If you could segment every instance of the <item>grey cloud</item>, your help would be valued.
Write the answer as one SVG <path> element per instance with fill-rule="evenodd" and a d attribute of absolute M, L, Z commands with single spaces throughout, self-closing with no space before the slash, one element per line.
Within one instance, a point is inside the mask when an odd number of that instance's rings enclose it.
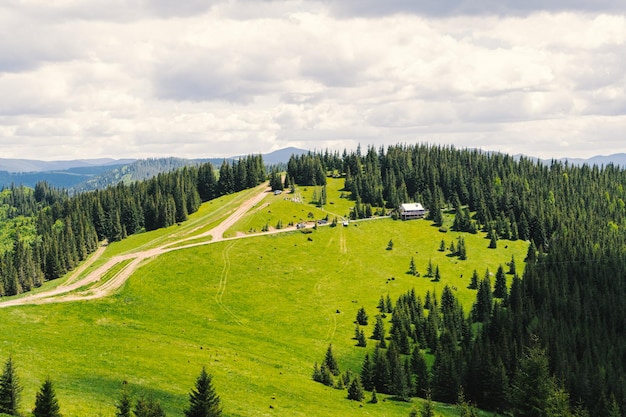
<path fill-rule="evenodd" d="M 17 0 L 8 0 L 1 6 L 5 9 L 34 17 L 45 22 L 54 22 L 74 20 L 102 21 L 128 22 L 145 19 L 147 15 L 162 18 L 173 18 L 194 16 L 206 12 L 216 5 L 224 3 L 228 0 L 188 0 L 182 1 L 160 0 L 97 0 L 70 2 L 63 4 L 56 2 L 48 2 L 33 4 L 25 4 Z"/>
<path fill-rule="evenodd" d="M 440 17 L 464 15 L 524 15 L 541 11 L 553 12 L 570 11 L 619 13 L 626 12 L 626 2 L 619 0 L 560 0 L 556 1 L 530 0 L 523 1 L 515 0 L 501 0 L 497 1 L 479 0 L 455 0 L 433 1 L 395 0 L 380 1 L 376 0 L 322 0 L 340 17 L 357 16 L 374 17 L 402 13 Z"/>

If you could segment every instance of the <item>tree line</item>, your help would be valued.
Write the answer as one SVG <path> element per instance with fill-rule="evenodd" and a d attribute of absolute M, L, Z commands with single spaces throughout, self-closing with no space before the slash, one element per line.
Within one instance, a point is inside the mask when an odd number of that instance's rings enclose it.
<path fill-rule="evenodd" d="M 218 417 L 222 415 L 221 401 L 212 383 L 212 378 L 203 367 L 201 372 L 197 378 L 194 388 L 189 392 L 189 407 L 183 410 L 185 417 Z M 23 389 L 20 382 L 13 359 L 10 355 L 5 363 L 0 379 L 0 414 L 5 414 L 11 416 L 21 416 L 21 393 Z M 131 395 L 126 383 L 124 382 L 119 399 L 115 403 L 116 417 L 167 417 L 158 400 L 142 395 L 135 401 Z M 34 407 L 31 414 L 35 417 L 58 417 L 62 416 L 53 381 L 48 377 L 42 384 L 36 395 Z"/>
<path fill-rule="evenodd" d="M 422 202 L 429 211 L 430 220 L 441 225 L 443 208 L 456 209 L 455 229 L 472 233 L 480 230 L 488 234 L 492 245 L 501 239 L 521 239 L 530 241 L 524 276 L 515 280 L 506 299 L 493 297 L 493 289 L 487 290 L 487 283 L 476 279 L 475 287 L 482 297 L 480 307 L 469 315 L 475 324 L 467 340 L 440 326 L 436 330 L 438 348 L 430 343 L 438 360 L 436 366 L 450 371 L 451 380 L 464 383 L 466 396 L 483 408 L 497 408 L 494 398 L 511 399 L 506 390 L 515 379 L 516 368 L 537 339 L 544 350 L 549 373 L 567 394 L 571 406 L 580 405 L 592 415 L 608 415 L 617 408 L 624 414 L 626 407 L 626 332 L 626 278 L 626 171 L 616 166 L 574 166 L 558 161 L 548 163 L 496 153 L 484 153 L 478 150 L 458 150 L 453 147 L 422 145 L 399 145 L 377 150 L 371 147 L 365 152 L 344 153 L 340 158 L 329 156 L 333 167 L 324 167 L 327 172 L 338 166 L 355 203 L 394 208 L 404 202 Z M 458 394 L 458 385 L 446 393 L 440 387 L 433 391 L 433 397 L 453 402 Z M 395 342 L 395 348 L 401 354 L 403 346 Z M 325 155 L 318 155 L 320 161 L 325 162 Z"/>
<path fill-rule="evenodd" d="M 9 296 L 29 291 L 46 281 L 58 278 L 74 268 L 91 253 L 96 250 L 100 241 L 115 242 L 133 234 L 170 226 L 176 223 L 185 221 L 189 215 L 197 211 L 202 202 L 258 185 L 265 180 L 265 169 L 261 155 L 251 155 L 232 162 L 226 160 L 220 165 L 218 175 L 211 163 L 184 168 L 167 173 L 162 173 L 151 179 L 126 185 L 122 183 L 105 189 L 69 196 L 67 192 L 55 189 L 46 183 L 38 183 L 34 189 L 13 186 L 0 192 L 0 220 L 4 220 L 5 245 L 0 245 L 0 295 Z"/>

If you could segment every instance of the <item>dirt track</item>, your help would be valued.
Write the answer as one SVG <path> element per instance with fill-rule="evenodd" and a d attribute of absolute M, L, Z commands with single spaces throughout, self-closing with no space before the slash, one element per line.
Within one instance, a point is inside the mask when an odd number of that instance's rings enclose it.
<path fill-rule="evenodd" d="M 228 217 L 221 223 L 212 229 L 204 233 L 169 243 L 160 247 L 132 254 L 116 256 L 80 280 L 75 281 L 73 278 L 78 276 L 104 253 L 105 247 L 100 248 L 83 264 L 79 267 L 65 283 L 51 290 L 0 303 L 0 308 L 21 305 L 53 303 L 95 299 L 104 297 L 111 294 L 122 286 L 125 282 L 137 269 L 143 263 L 152 258 L 164 253 L 196 246 L 211 244 L 219 241 L 237 239 L 255 236 L 260 234 L 239 236 L 225 239 L 222 235 L 252 208 L 266 197 L 270 192 L 266 185 L 259 188 L 259 193 L 242 204 Z M 116 264 L 130 260 L 115 276 L 101 285 L 97 284 Z M 212 241 L 191 243 L 187 245 L 171 247 L 187 241 L 204 238 L 212 235 Z M 292 227 L 279 230 L 275 230 L 261 234 L 268 234 L 288 231 L 296 229 Z M 90 288 L 82 292 L 76 291 L 91 284 L 95 284 Z"/>

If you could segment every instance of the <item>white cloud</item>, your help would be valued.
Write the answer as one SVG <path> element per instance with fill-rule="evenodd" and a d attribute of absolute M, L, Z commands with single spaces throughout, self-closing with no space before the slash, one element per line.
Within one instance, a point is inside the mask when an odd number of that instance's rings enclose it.
<path fill-rule="evenodd" d="M 256 0 L 173 3 L 165 0 L 59 1 L 14 0 L 0 5 L 0 135 L 4 157 L 33 157 L 62 160 L 71 157 L 219 156 L 268 151 L 285 146 L 343 149 L 360 143 L 378 145 L 402 142 L 435 142 L 541 156 L 578 156 L 625 151 L 620 149 L 625 123 L 626 17 L 619 13 L 621 3 L 605 0 L 589 11 L 587 6 L 541 8 L 531 2 L 521 8 L 517 2 L 503 2 L 499 14 L 488 13 L 480 2 L 455 1 L 456 8 L 423 10 L 410 1 L 360 2 L 335 2 L 294 0 L 262 2 Z"/>

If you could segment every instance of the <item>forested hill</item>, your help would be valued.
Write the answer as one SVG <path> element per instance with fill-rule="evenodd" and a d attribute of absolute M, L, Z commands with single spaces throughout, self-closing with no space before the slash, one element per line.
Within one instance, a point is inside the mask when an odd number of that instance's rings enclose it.
<path fill-rule="evenodd" d="M 116 186 L 71 197 L 65 192 L 52 188 L 46 183 L 38 183 L 34 189 L 13 186 L 0 192 L 0 295 L 13 295 L 28 291 L 48 280 L 56 279 L 71 270 L 104 240 L 111 242 L 142 231 L 165 227 L 186 220 L 188 215 L 196 211 L 201 202 L 258 185 L 266 179 L 265 168 L 262 157 L 251 155 L 232 162 L 225 160 L 220 166 L 218 180 L 212 163 L 207 163 L 160 174 L 148 180 L 127 185 L 120 183 Z"/>
<path fill-rule="evenodd" d="M 391 146 L 387 150 L 370 148 L 365 152 L 311 154 L 292 158 L 288 166 L 289 177 L 310 184 L 320 184 L 319 170 L 345 174 L 345 187 L 355 199 L 355 208 L 385 205 L 392 208 L 403 202 L 414 201 L 426 205 L 435 224 L 441 222 L 441 209 L 452 208 L 456 214 L 455 229 L 470 232 L 481 229 L 496 238 L 531 240 L 523 280 L 514 280 L 510 291 L 493 301 L 488 277 L 480 283 L 473 312 L 467 319 L 477 333 L 470 337 L 463 326 L 443 323 L 439 328 L 439 340 L 430 347 L 436 358 L 431 383 L 433 399 L 456 403 L 459 386 L 463 386 L 467 398 L 482 408 L 513 411 L 514 415 L 527 416 L 544 415 L 525 408 L 559 397 L 564 403 L 580 404 L 594 416 L 621 415 L 626 411 L 626 248 L 626 171 L 610 164 L 603 167 L 575 166 L 555 161 L 547 165 L 527 158 L 434 146 Z M 519 370 L 520 362 L 541 369 L 541 355 L 526 355 L 545 349 L 556 389 L 546 390 L 548 383 Z M 519 385 L 539 384 L 536 389 L 520 390 Z M 379 387 L 403 386 L 384 380 Z M 536 393 L 534 398 L 520 397 L 523 392 Z M 407 331 L 420 325 L 418 320 Z"/>
<path fill-rule="evenodd" d="M 76 185 L 71 188 L 73 192 L 82 192 L 102 189 L 120 182 L 127 184 L 137 181 L 147 180 L 154 177 L 160 173 L 169 172 L 187 166 L 197 166 L 203 162 L 171 157 L 173 158 L 153 158 L 137 160 L 129 164 L 115 167 Z M 211 163 L 215 164 L 216 161 L 205 161 Z"/>

